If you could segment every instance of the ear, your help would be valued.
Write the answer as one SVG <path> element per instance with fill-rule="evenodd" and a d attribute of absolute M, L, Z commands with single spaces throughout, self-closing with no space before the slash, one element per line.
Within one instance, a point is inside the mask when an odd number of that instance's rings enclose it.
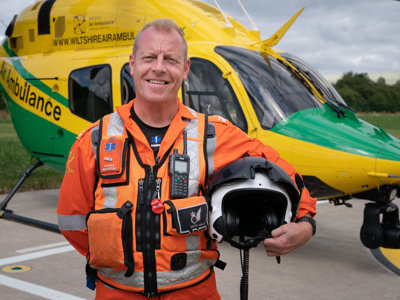
<path fill-rule="evenodd" d="M 187 80 L 186 79 L 189 73 L 190 67 L 190 59 L 187 59 L 184 65 L 184 73 L 183 80 Z"/>
<path fill-rule="evenodd" d="M 132 53 L 129 56 L 129 62 L 130 74 L 133 78 L 134 64 L 134 57 Z"/>

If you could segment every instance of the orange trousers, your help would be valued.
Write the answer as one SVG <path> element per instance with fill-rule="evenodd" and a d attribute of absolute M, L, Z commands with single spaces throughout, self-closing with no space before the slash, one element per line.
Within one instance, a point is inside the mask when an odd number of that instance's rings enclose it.
<path fill-rule="evenodd" d="M 96 289 L 96 300 L 143 300 L 147 299 L 166 300 L 183 300 L 187 299 L 190 300 L 194 299 L 199 300 L 219 300 L 221 299 L 217 290 L 216 282 L 215 277 L 215 272 L 213 272 L 210 278 L 199 284 L 194 286 L 178 290 L 168 293 L 164 295 L 153 298 L 148 298 L 136 293 L 114 289 L 104 284 L 100 281 L 97 282 Z"/>

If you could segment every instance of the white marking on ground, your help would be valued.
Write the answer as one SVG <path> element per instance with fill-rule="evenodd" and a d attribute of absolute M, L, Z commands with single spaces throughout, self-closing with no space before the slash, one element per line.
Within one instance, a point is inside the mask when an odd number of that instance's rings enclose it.
<path fill-rule="evenodd" d="M 56 249 L 51 249 L 35 252 L 29 254 L 25 254 L 7 258 L 0 259 L 0 266 L 5 265 L 11 264 L 34 259 L 52 255 L 67 252 L 76 250 L 71 246 L 63 246 L 65 247 L 54 248 Z"/>
<path fill-rule="evenodd" d="M 6 286 L 22 291 L 48 299 L 69 300 L 85 300 L 85 299 L 77 297 L 55 290 L 45 287 L 27 282 L 17 279 L 11 278 L 0 274 L 0 284 Z"/>
<path fill-rule="evenodd" d="M 16 250 L 17 253 L 27 253 L 36 251 L 41 250 L 52 248 L 69 245 L 69 244 L 66 240 L 65 242 L 61 242 L 44 245 L 35 247 L 28 248 L 24 249 Z"/>

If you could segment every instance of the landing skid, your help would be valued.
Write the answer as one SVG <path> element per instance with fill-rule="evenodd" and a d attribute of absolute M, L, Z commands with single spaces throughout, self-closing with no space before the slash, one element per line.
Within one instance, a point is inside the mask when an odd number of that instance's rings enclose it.
<path fill-rule="evenodd" d="M 44 164 L 40 161 L 26 169 L 24 173 L 17 183 L 10 192 L 4 200 L 0 204 L 0 218 L 2 218 L 42 229 L 58 233 L 60 232 L 58 225 L 26 217 L 14 214 L 12 210 L 6 209 L 8 204 L 14 195 L 28 177 L 33 174 L 32 172 L 39 167 Z"/>

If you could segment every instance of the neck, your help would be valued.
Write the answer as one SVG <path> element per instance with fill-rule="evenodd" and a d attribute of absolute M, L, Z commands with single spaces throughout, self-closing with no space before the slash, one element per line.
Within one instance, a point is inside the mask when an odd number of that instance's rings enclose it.
<path fill-rule="evenodd" d="M 178 110 L 179 106 L 178 99 L 174 104 L 168 103 L 164 105 L 161 103 L 153 104 L 155 103 L 149 103 L 145 101 L 141 101 L 137 99 L 134 104 L 134 109 L 137 116 L 146 124 L 152 127 L 161 128 L 170 125 L 176 114 Z"/>

